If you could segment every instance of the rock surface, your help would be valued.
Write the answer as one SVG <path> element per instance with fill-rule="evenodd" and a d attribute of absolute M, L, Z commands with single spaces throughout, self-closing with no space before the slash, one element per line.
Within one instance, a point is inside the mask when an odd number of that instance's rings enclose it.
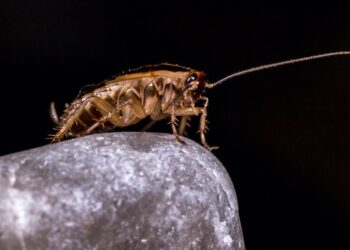
<path fill-rule="evenodd" d="M 0 157 L 0 250 L 17 249 L 76 249 L 104 249 L 245 249 L 234 188 L 224 167 L 212 154 L 196 143 L 186 139 L 187 145 L 183 145 L 177 142 L 171 134 L 135 133 L 119 133 L 97 134 L 77 139 L 70 140 Z"/>

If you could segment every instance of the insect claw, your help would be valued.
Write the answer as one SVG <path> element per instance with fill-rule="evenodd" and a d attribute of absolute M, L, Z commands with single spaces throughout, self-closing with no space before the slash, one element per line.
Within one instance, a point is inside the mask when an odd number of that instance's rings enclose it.
<path fill-rule="evenodd" d="M 209 147 L 211 146 L 206 146 L 206 148 L 210 151 L 216 150 L 219 149 L 219 146 L 213 146 Z"/>
<path fill-rule="evenodd" d="M 187 143 L 183 140 L 179 137 L 181 136 L 175 135 L 176 138 L 178 142 L 182 144 L 183 145 L 187 145 Z"/>

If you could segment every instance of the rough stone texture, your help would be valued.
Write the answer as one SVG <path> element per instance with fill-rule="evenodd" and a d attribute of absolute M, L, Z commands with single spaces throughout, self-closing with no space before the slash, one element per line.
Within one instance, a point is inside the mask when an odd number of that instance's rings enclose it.
<path fill-rule="evenodd" d="M 0 157 L 0 250 L 15 249 L 85 249 L 227 249 L 244 249 L 244 244 L 235 192 L 229 176 L 220 162 L 209 152 L 196 143 L 186 139 L 187 145 L 183 145 L 177 142 L 172 135 L 145 133 L 109 133 L 88 136 Z"/>

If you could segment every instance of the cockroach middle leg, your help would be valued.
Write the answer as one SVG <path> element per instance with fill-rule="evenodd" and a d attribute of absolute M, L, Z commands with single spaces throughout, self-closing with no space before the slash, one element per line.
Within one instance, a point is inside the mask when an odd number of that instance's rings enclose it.
<path fill-rule="evenodd" d="M 148 122 L 141 130 L 142 132 L 146 132 L 147 131 L 152 127 L 159 121 L 156 120 L 152 120 Z"/>
<path fill-rule="evenodd" d="M 192 119 L 191 118 L 190 116 L 183 116 L 181 119 L 179 129 L 178 131 L 179 135 L 184 135 L 182 134 L 186 135 L 186 127 L 190 127 L 190 123 L 188 122 Z"/>
<path fill-rule="evenodd" d="M 176 109 L 175 107 L 175 103 L 172 103 L 171 108 L 171 114 L 170 119 L 171 119 L 170 123 L 171 125 L 172 131 L 178 141 L 183 144 L 186 144 L 185 141 L 182 140 L 179 135 L 176 127 L 177 125 L 177 119 L 175 113 Z"/>

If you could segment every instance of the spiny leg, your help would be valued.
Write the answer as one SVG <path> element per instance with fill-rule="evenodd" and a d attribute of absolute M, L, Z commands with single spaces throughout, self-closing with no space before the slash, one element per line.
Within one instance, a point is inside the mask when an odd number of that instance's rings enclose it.
<path fill-rule="evenodd" d="M 207 113 L 208 99 L 204 97 L 200 99 L 205 100 L 204 107 L 199 107 L 181 108 L 176 110 L 175 113 L 176 116 L 189 116 L 200 115 L 200 118 L 199 131 L 202 145 L 211 151 L 216 149 L 219 147 L 212 147 L 207 144 L 205 136 L 206 128 L 206 123 L 207 123 L 206 119 Z"/>
<path fill-rule="evenodd" d="M 152 120 L 146 124 L 141 130 L 141 131 L 146 132 L 147 131 L 152 127 L 159 121 L 156 120 Z"/>
<path fill-rule="evenodd" d="M 109 121 L 116 126 L 120 126 L 123 124 L 123 120 L 115 114 L 117 114 L 123 106 L 124 106 L 131 103 L 131 100 L 127 100 L 127 101 L 118 105 L 114 106 L 103 99 L 98 97 L 95 97 L 93 104 L 97 110 L 104 114 L 103 116 L 98 119 L 91 125 L 85 130 L 79 134 L 79 136 L 83 136 L 91 133 L 98 127 Z"/>
<path fill-rule="evenodd" d="M 111 112 L 106 115 L 102 116 L 101 118 L 96 120 L 95 123 L 94 123 L 85 130 L 83 132 L 79 133 L 79 137 L 87 135 L 91 133 L 98 127 L 102 125 L 110 119 L 110 118 L 113 114 L 113 112 Z"/>
<path fill-rule="evenodd" d="M 136 116 L 141 119 L 145 118 L 147 115 L 145 110 L 143 106 L 139 97 L 138 97 L 136 92 L 135 89 L 131 89 L 131 90 L 127 92 L 127 95 L 131 101 L 130 105 L 133 107 L 133 111 Z"/>
<path fill-rule="evenodd" d="M 117 126 L 121 127 L 125 125 L 125 122 L 123 118 L 119 117 L 117 113 L 126 105 L 130 105 L 133 107 L 134 115 L 138 118 L 144 118 L 146 115 L 143 107 L 138 97 L 131 91 L 127 95 L 129 99 L 118 105 L 116 104 L 114 105 L 99 97 L 95 97 L 93 104 L 96 108 L 98 110 L 104 115 L 99 119 L 87 129 L 80 134 L 80 136 L 86 135 L 91 133 L 98 127 L 102 125 L 108 121 Z"/>
<path fill-rule="evenodd" d="M 131 104 L 133 107 L 134 112 L 137 117 L 141 119 L 147 117 L 147 113 L 144 106 L 141 104 L 141 100 L 140 99 L 136 94 L 134 89 L 133 89 L 129 91 L 131 92 L 126 93 L 132 102 Z M 146 125 L 140 130 L 144 132 L 147 131 L 159 121 L 157 120 L 152 120 L 146 124 Z"/>
<path fill-rule="evenodd" d="M 179 135 L 187 134 L 185 130 L 187 128 L 185 127 L 190 127 L 190 123 L 188 122 L 192 119 L 191 118 L 190 116 L 183 116 L 181 119 L 179 129 L 178 131 Z"/>
<path fill-rule="evenodd" d="M 71 114 L 58 129 L 58 131 L 55 135 L 51 136 L 52 143 L 53 142 L 57 142 L 61 140 L 66 135 L 70 133 L 70 130 L 73 125 L 76 124 L 77 120 L 77 119 L 83 111 L 88 103 L 95 97 L 91 96 L 82 102 L 76 103 L 73 107 L 73 103 L 72 106 L 67 107 L 67 109 L 71 107 L 72 107 L 73 111 L 71 109 Z"/>
<path fill-rule="evenodd" d="M 170 122 L 172 130 L 172 131 L 176 138 L 180 143 L 185 144 L 185 141 L 182 140 L 179 135 L 176 128 L 177 122 L 176 116 L 175 113 L 175 103 L 172 103 L 171 108 L 171 118 L 170 116 L 171 120 Z"/>
<path fill-rule="evenodd" d="M 201 142 L 207 149 L 211 151 L 220 148 L 216 146 L 210 147 L 206 141 L 205 132 L 206 134 L 207 128 L 207 118 L 206 120 L 207 114 L 207 109 L 209 101 L 210 100 L 206 97 L 202 97 L 199 99 L 204 100 L 204 105 L 202 109 L 201 107 L 201 112 L 200 121 L 199 130 L 201 141 Z"/>

